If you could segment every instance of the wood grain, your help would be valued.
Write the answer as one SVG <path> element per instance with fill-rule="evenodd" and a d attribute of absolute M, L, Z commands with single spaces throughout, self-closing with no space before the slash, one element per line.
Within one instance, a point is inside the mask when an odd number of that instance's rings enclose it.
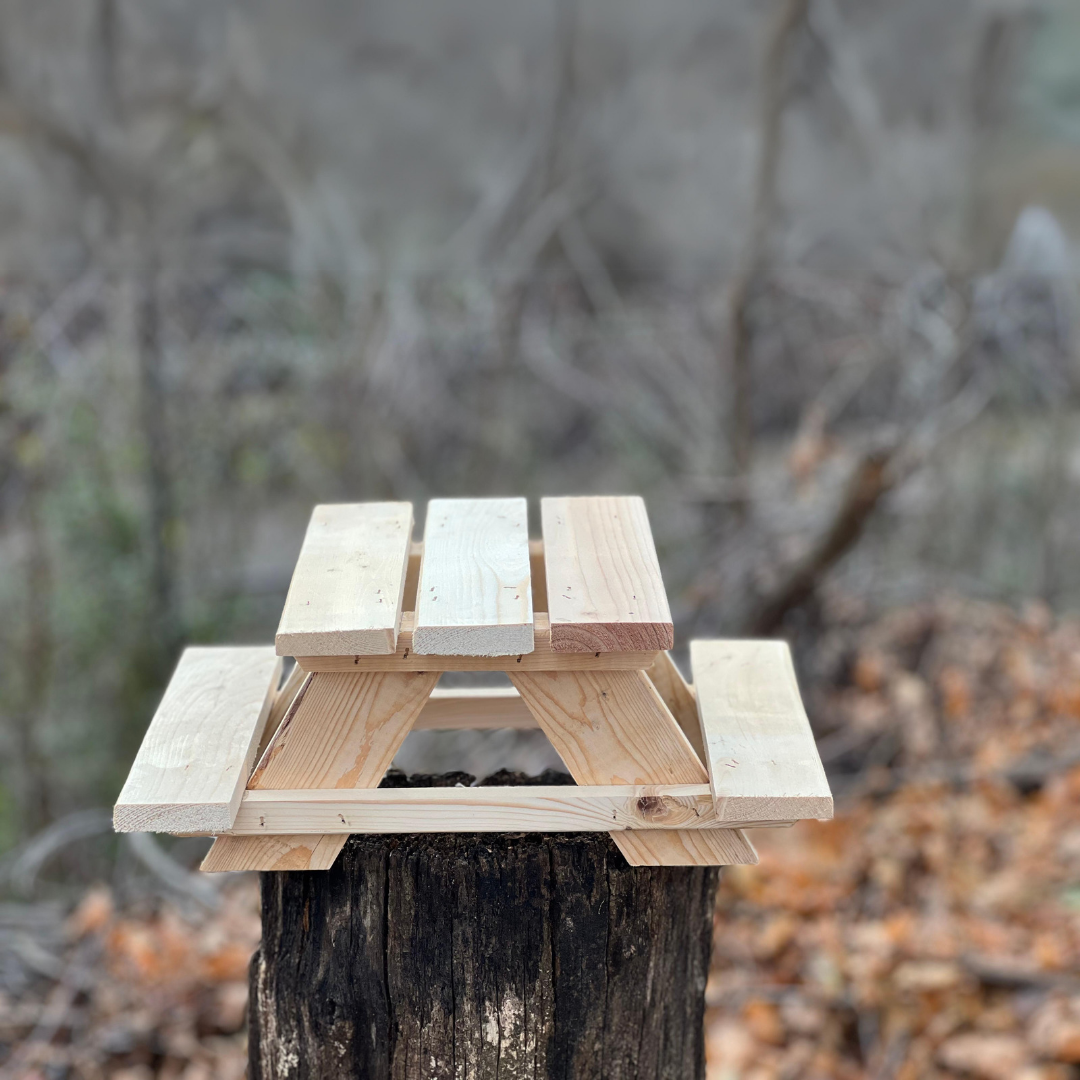
<path fill-rule="evenodd" d="M 638 672 L 600 672 L 512 673 L 510 677 L 578 784 L 699 784 L 708 774 L 646 673 Z M 683 840 L 653 840 L 650 836 L 636 835 L 624 843 L 622 832 L 612 832 L 612 838 L 632 865 L 661 865 L 667 855 L 684 860 L 694 854 L 704 864 L 722 864 L 728 850 Z"/>
<path fill-rule="evenodd" d="M 310 675 L 294 664 L 283 686 L 275 693 L 267 721 L 263 728 L 255 758 L 256 763 L 261 758 L 266 747 L 277 731 L 286 713 Z"/>
<path fill-rule="evenodd" d="M 329 835 L 298 835 L 277 834 L 265 836 L 245 836 L 219 835 L 199 868 L 205 872 L 312 870 L 328 870 L 333 866 L 347 836 Z"/>
<path fill-rule="evenodd" d="M 718 873 L 710 868 L 630 868 L 602 835 L 506 836 L 355 836 L 329 874 L 266 874 L 262 880 L 262 943 L 251 964 L 250 1080 L 390 1080 L 663 1080 L 704 1080 L 704 1013 Z"/>
<path fill-rule="evenodd" d="M 691 641 L 690 654 L 712 788 L 720 815 L 726 815 L 726 807 L 735 802 L 756 816 L 795 819 L 832 817 L 833 800 L 797 686 L 789 649 L 783 641 Z"/>
<path fill-rule="evenodd" d="M 515 688 L 473 688 L 453 690 L 435 687 L 414 724 L 414 730 L 442 729 L 453 730 L 513 728 L 520 729 L 537 728 L 537 722 Z"/>
<path fill-rule="evenodd" d="M 364 673 L 354 674 L 320 673 L 313 675 L 293 703 L 250 778 L 249 789 L 283 789 L 373 787 L 379 783 L 439 677 L 436 673 Z M 347 838 L 345 834 L 313 840 L 312 836 L 218 837 L 203 863 L 203 870 L 276 869 L 285 859 L 290 869 L 328 869 Z"/>
<path fill-rule="evenodd" d="M 400 788 L 333 790 L 246 791 L 231 834 L 245 836 L 278 833 L 306 834 L 310 846 L 313 834 L 396 832 L 569 832 L 637 829 L 658 831 L 695 830 L 725 831 L 737 827 L 767 827 L 788 823 L 728 821 L 717 816 L 708 784 L 693 785 Z"/>
<path fill-rule="evenodd" d="M 282 655 L 388 655 L 396 650 L 413 522 L 411 502 L 318 505 L 314 509 L 293 575 L 275 641 L 277 652 Z"/>
<path fill-rule="evenodd" d="M 658 654 L 653 664 L 646 672 L 695 751 L 699 759 L 705 763 L 704 745 L 694 692 L 685 680 L 668 652 Z"/>
<path fill-rule="evenodd" d="M 707 772 L 646 674 L 640 671 L 513 673 L 509 676 L 578 784 L 674 784 L 707 782 Z"/>
<path fill-rule="evenodd" d="M 438 679 L 437 673 L 366 673 L 355 674 L 317 673 L 285 719 L 253 773 L 248 788 L 258 789 L 374 787 L 379 783 Z"/>
<path fill-rule="evenodd" d="M 757 852 L 741 828 L 683 829 L 669 832 L 651 831 L 625 831 L 611 835 L 631 866 L 753 865 L 759 863 Z"/>
<path fill-rule="evenodd" d="M 504 657 L 438 656 L 417 654 L 413 648 L 413 613 L 405 612 L 402 619 L 396 653 L 391 657 L 362 656 L 319 657 L 297 656 L 297 663 L 306 671 L 372 671 L 377 670 L 410 671 L 561 671 L 641 670 L 649 668 L 655 660 L 657 651 L 591 653 L 583 654 L 551 651 L 548 632 L 549 626 L 546 613 L 534 613 L 535 645 L 533 653 Z"/>
<path fill-rule="evenodd" d="M 270 646 L 253 647 L 190 647 L 185 650 L 145 735 L 114 809 L 114 825 L 117 831 L 212 832 L 231 828 L 280 679 L 281 661 Z"/>
<path fill-rule="evenodd" d="M 541 503 L 551 648 L 558 653 L 664 650 L 673 646 L 673 625 L 644 501 L 638 496 L 544 498 Z"/>
<path fill-rule="evenodd" d="M 500 499 L 432 499 L 428 505 L 412 646 L 419 655 L 468 656 L 509 656 L 533 652 L 534 633 L 526 500 L 522 498 Z"/>

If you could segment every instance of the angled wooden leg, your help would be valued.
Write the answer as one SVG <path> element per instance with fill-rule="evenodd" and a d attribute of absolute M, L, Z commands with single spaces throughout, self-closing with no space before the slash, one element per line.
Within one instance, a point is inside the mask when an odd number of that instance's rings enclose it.
<path fill-rule="evenodd" d="M 645 831 L 625 830 L 610 834 L 630 865 L 753 865 L 759 862 L 756 851 L 742 829 L 716 829 Z"/>
<path fill-rule="evenodd" d="M 264 752 L 249 781 L 249 789 L 357 788 L 377 786 L 439 678 L 438 673 L 398 672 L 329 673 L 321 672 L 308 675 Z M 204 871 L 251 869 L 329 869 L 347 838 L 346 834 L 333 835 L 218 837 L 202 865 Z"/>
<path fill-rule="evenodd" d="M 510 678 L 578 784 L 698 784 L 707 782 L 707 771 L 645 671 L 608 672 L 588 671 L 574 672 L 510 673 Z M 631 865 L 719 864 L 757 861 L 743 835 L 703 840 L 686 835 L 692 830 L 612 832 L 611 836 Z"/>
<path fill-rule="evenodd" d="M 649 677 L 695 751 L 700 761 L 706 763 L 704 744 L 694 691 L 687 683 L 668 652 L 660 652 L 647 672 Z"/>

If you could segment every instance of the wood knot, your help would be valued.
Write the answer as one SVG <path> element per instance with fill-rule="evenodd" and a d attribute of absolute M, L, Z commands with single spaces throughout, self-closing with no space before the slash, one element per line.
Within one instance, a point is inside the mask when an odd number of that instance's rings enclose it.
<path fill-rule="evenodd" d="M 637 809 L 640 816 L 646 819 L 654 819 L 666 816 L 668 811 L 664 799 L 659 796 L 640 796 L 637 802 Z"/>

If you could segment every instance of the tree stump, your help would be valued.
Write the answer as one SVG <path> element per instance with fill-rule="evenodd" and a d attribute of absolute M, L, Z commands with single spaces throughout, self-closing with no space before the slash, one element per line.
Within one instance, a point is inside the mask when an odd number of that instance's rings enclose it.
<path fill-rule="evenodd" d="M 703 867 L 630 867 L 607 834 L 353 835 L 330 871 L 267 872 L 262 875 L 263 942 L 251 966 L 250 1080 L 289 1078 L 429 1080 L 436 1078 L 687 1080 L 704 1076 L 703 1012 L 718 869 Z"/>

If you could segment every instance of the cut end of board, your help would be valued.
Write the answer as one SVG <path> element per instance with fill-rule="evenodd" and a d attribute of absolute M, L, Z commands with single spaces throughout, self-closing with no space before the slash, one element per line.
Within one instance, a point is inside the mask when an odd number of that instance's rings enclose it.
<path fill-rule="evenodd" d="M 153 832 L 169 833 L 214 834 L 226 831 L 232 827 L 239 802 L 237 798 L 237 808 L 228 803 L 211 803 L 192 805 L 119 803 L 114 806 L 113 815 L 114 831 L 118 833 Z"/>
<path fill-rule="evenodd" d="M 351 655 L 370 656 L 393 655 L 397 646 L 397 632 L 392 628 L 372 628 L 362 630 L 331 632 L 278 632 L 275 637 L 275 652 L 279 656 L 309 655 L 314 656 L 334 656 Z"/>
<path fill-rule="evenodd" d="M 413 652 L 419 656 L 514 656 L 530 654 L 535 651 L 535 636 L 532 624 L 519 627 L 457 626 L 419 627 L 414 631 L 412 639 Z"/>
<path fill-rule="evenodd" d="M 550 643 L 553 652 L 574 653 L 597 653 L 643 651 L 668 651 L 674 646 L 674 628 L 671 622 L 617 622 L 584 624 L 579 622 L 561 623 L 552 621 L 550 628 Z"/>

